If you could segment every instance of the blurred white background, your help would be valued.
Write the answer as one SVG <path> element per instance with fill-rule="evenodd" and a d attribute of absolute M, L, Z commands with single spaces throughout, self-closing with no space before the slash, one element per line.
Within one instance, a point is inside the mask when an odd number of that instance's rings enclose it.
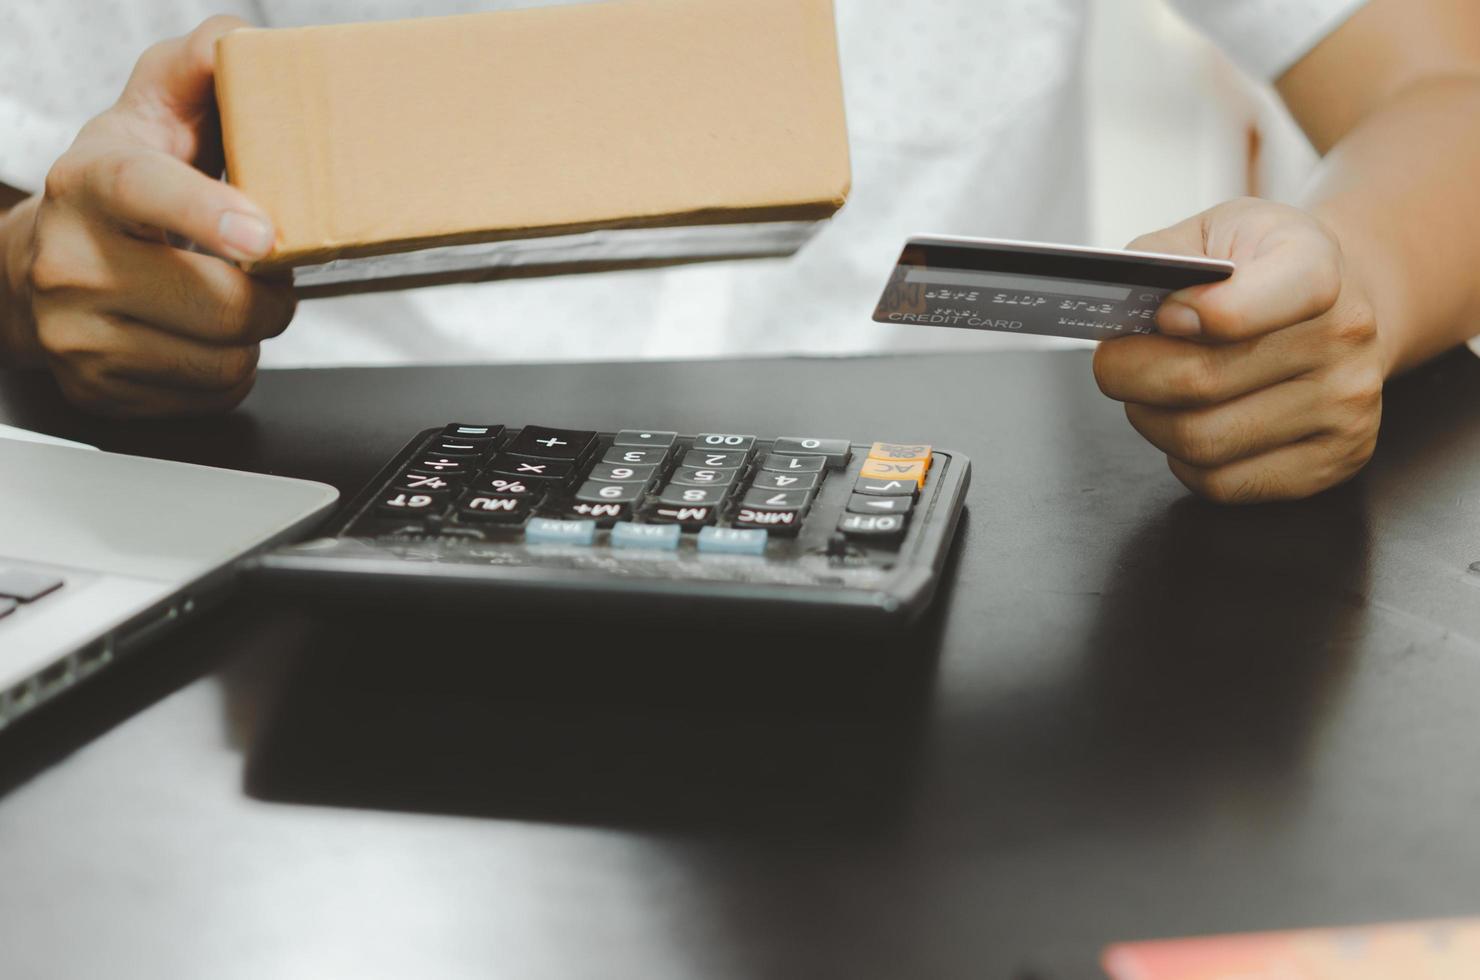
<path fill-rule="evenodd" d="M 1090 40 L 1089 93 L 1091 144 L 1092 244 L 1120 248 L 1137 235 L 1175 222 L 1229 197 L 1255 192 L 1277 200 L 1294 200 L 1316 161 L 1316 155 L 1268 86 L 1256 84 L 1240 74 L 1215 47 L 1192 30 L 1161 0 L 1096 0 Z"/>

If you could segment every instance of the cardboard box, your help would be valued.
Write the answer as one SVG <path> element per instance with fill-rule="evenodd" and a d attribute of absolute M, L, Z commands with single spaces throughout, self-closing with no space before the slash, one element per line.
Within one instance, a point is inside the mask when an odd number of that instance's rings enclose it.
<path fill-rule="evenodd" d="M 345 292 L 447 281 L 790 253 L 843 204 L 851 182 L 832 0 L 617 0 L 412 20 L 288 29 L 243 29 L 217 41 L 217 85 L 228 178 L 267 209 L 278 226 L 277 246 L 254 270 L 293 269 L 296 283 L 307 293 Z"/>

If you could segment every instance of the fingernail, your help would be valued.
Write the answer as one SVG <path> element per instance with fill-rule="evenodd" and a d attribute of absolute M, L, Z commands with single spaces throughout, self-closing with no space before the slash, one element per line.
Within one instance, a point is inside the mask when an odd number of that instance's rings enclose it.
<path fill-rule="evenodd" d="M 221 216 L 218 229 L 223 244 L 232 258 L 247 260 L 260 258 L 269 252 L 273 244 L 274 235 L 271 225 L 254 215 L 237 211 L 226 211 Z"/>
<path fill-rule="evenodd" d="M 1196 310 L 1189 306 L 1179 303 L 1172 302 L 1163 304 L 1157 316 L 1157 321 L 1163 332 L 1169 335 L 1180 336 L 1195 336 L 1201 333 L 1201 322 Z"/>

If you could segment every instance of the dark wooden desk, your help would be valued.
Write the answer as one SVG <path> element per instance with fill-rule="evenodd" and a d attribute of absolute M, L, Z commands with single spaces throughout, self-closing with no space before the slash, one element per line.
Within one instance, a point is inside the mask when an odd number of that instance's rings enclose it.
<path fill-rule="evenodd" d="M 160 424 L 96 422 L 67 410 L 43 380 L 0 375 L 0 418 L 119 450 L 309 477 L 352 490 L 418 426 L 454 419 L 780 432 L 799 428 L 860 438 L 923 439 L 965 450 L 976 461 L 968 518 L 940 616 L 910 639 L 915 667 L 880 669 L 870 652 L 803 636 L 714 637 L 666 623 L 533 622 L 391 610 L 373 623 L 245 593 L 131 665 L 0 738 L 0 973 L 7 977 L 796 977 L 1091 977 L 1103 943 L 1132 937 L 1480 913 L 1480 582 L 1467 566 L 1480 558 L 1480 362 L 1458 353 L 1392 386 L 1380 453 L 1357 482 L 1302 504 L 1225 511 L 1190 499 L 1094 386 L 1082 353 L 674 364 L 269 372 L 243 410 L 221 420 Z"/>

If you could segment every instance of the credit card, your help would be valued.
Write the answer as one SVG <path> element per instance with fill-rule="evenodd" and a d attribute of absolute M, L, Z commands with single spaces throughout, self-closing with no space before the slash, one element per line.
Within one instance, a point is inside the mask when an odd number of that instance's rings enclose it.
<path fill-rule="evenodd" d="M 1480 975 L 1480 918 L 1369 925 L 1357 927 L 1243 934 L 1123 943 L 1106 948 L 1101 964 L 1113 980 L 1473 980 Z"/>
<path fill-rule="evenodd" d="M 1216 259 L 1001 240 L 939 236 L 909 238 L 872 317 L 876 321 L 1100 340 L 1133 333 L 1157 333 L 1154 316 L 1164 298 L 1182 288 L 1225 280 L 1234 273 L 1234 263 Z"/>

